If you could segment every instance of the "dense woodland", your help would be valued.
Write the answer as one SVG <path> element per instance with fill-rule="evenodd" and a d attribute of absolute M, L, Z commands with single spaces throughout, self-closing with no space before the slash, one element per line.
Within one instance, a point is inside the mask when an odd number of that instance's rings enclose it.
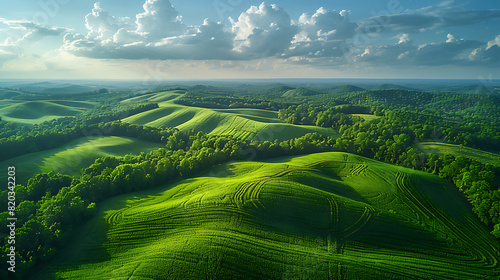
<path fill-rule="evenodd" d="M 242 141 L 229 136 L 208 135 L 197 131 L 183 132 L 174 128 L 160 129 L 121 122 L 123 118 L 159 107 L 157 103 L 104 103 L 73 118 L 62 118 L 31 127 L 0 121 L 0 160 L 6 160 L 20 155 L 54 148 L 80 137 L 91 136 L 126 136 L 164 144 L 165 148 L 136 156 L 130 155 L 121 158 L 107 157 L 97 159 L 94 164 L 82 170 L 80 177 L 50 173 L 39 174 L 30 179 L 26 186 L 16 185 L 18 228 L 16 242 L 19 277 L 24 277 L 32 267 L 48 261 L 65 246 L 80 224 L 94 216 L 99 202 L 116 195 L 151 188 L 192 176 L 215 165 L 234 160 L 251 160 L 328 151 L 338 151 L 352 153 L 381 161 L 435 174 L 456 185 L 471 203 L 471 208 L 496 237 L 500 238 L 500 167 L 453 155 L 440 156 L 423 154 L 414 147 L 415 143 L 429 139 L 486 150 L 500 151 L 500 97 L 488 95 L 418 92 L 403 90 L 358 91 L 346 92 L 332 90 L 325 93 L 301 89 L 286 95 L 293 88 L 283 87 L 268 89 L 252 95 L 221 89 L 195 87 L 174 102 L 184 105 L 211 108 L 254 108 L 278 111 L 280 120 L 287 123 L 327 127 L 339 132 L 341 136 L 336 139 L 315 133 L 287 141 Z M 354 114 L 374 115 L 378 117 L 368 121 Z M 7 191 L 1 191 L 1 204 L 7 205 Z M 7 252 L 6 238 L 2 244 L 2 249 Z M 2 219 L 6 220 L 8 213 L 2 212 Z M 4 227 L 0 232 L 5 235 L 8 229 Z"/>

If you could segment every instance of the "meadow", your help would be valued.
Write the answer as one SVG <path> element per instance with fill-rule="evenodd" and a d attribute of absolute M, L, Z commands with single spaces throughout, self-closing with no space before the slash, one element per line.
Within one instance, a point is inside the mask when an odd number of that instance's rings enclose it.
<path fill-rule="evenodd" d="M 125 122 L 161 128 L 170 127 L 175 127 L 183 131 L 193 130 L 215 135 L 230 135 L 240 140 L 279 141 L 287 140 L 303 136 L 308 133 L 317 132 L 321 134 L 335 137 L 339 134 L 332 129 L 319 127 L 303 125 L 293 125 L 281 122 L 277 117 L 277 112 L 267 110 L 253 109 L 211 109 L 178 105 L 172 102 L 181 95 L 175 92 L 169 91 L 165 92 L 146 95 L 133 98 L 122 101 L 123 102 L 130 102 L 139 100 L 158 101 L 160 108 L 137 114 L 122 120 Z"/>
<path fill-rule="evenodd" d="M 429 154 L 443 155 L 447 154 L 451 154 L 457 156 L 461 156 L 470 158 L 484 163 L 488 163 L 496 166 L 500 166 L 500 154 L 485 151 L 462 146 L 445 143 L 437 142 L 421 142 L 415 145 L 418 150 L 424 153 Z"/>
<path fill-rule="evenodd" d="M 32 153 L 7 160 L 0 163 L 0 169 L 7 170 L 7 166 L 16 166 L 18 171 L 16 178 L 18 184 L 26 184 L 29 178 L 36 174 L 50 171 L 58 173 L 76 176 L 80 176 L 80 170 L 94 163 L 95 159 L 107 156 L 123 156 L 127 154 L 138 154 L 160 148 L 165 146 L 158 143 L 154 143 L 132 138 L 110 136 L 112 137 L 87 137 L 78 139 L 70 142 L 58 148 L 50 150 Z M 5 181 L 7 174 L 1 173 L 0 179 Z"/>
<path fill-rule="evenodd" d="M 46 101 L 32 101 L 22 102 L 3 100 L 0 102 L 3 104 L 0 108 L 0 117 L 4 120 L 10 122 L 29 125 L 38 124 L 54 119 L 62 117 L 72 117 L 86 110 L 94 107 L 96 103 L 80 101 L 66 101 L 62 100 Z"/>
<path fill-rule="evenodd" d="M 51 265 L 40 268 L 35 279 L 494 279 L 499 272 L 498 242 L 473 215 L 467 202 L 454 186 L 433 175 L 383 163 L 347 153 L 320 153 L 303 156 L 282 158 L 261 162 L 238 162 L 220 165 L 194 178 L 175 182 L 156 189 L 114 197 L 100 204 L 98 214 L 83 226 L 71 244 Z"/>

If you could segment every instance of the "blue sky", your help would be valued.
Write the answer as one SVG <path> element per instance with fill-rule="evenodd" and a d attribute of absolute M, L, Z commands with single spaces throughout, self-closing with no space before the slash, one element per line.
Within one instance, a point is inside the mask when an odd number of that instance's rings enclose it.
<path fill-rule="evenodd" d="M 145 79 L 278 78 L 448 78 L 497 79 L 500 66 L 500 3 L 496 1 L 418 1 L 414 0 L 354 1 L 291 1 L 279 0 L 266 2 L 242 0 L 131 0 L 127 1 L 105 0 L 98 2 L 86 0 L 26 0 L 5 2 L 0 12 L 0 78 L 83 79 Z"/>

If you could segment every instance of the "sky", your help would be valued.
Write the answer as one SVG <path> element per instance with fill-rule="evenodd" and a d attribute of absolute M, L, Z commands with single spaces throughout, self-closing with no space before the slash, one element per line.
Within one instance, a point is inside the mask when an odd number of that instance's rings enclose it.
<path fill-rule="evenodd" d="M 475 79 L 482 80 L 499 79 L 500 61 L 500 2 L 496 0 L 483 1 L 371 0 L 302 1 L 280 0 L 266 2 L 247 0 L 102 0 L 98 2 L 86 0 L 25 0 L 21 1 L 4 1 L 0 14 L 0 79 L 134 79 L 153 80 L 176 79 L 345 78 Z"/>

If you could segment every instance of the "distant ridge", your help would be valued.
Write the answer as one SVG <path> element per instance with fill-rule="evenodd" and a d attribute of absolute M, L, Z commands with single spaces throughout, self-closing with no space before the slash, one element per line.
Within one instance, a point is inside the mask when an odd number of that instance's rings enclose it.
<path fill-rule="evenodd" d="M 330 93 L 347 93 L 352 92 L 365 91 L 366 89 L 356 86 L 347 84 L 345 85 L 341 85 L 334 88 Z"/>
<path fill-rule="evenodd" d="M 398 85 L 394 84 L 382 84 L 378 86 L 373 89 L 398 89 L 411 90 L 415 90 L 415 89 L 408 87 Z"/>
<path fill-rule="evenodd" d="M 308 89 L 301 87 L 298 88 L 289 90 L 285 92 L 282 96 L 283 97 L 290 97 L 309 96 L 318 95 L 323 93 L 316 91 Z"/>

